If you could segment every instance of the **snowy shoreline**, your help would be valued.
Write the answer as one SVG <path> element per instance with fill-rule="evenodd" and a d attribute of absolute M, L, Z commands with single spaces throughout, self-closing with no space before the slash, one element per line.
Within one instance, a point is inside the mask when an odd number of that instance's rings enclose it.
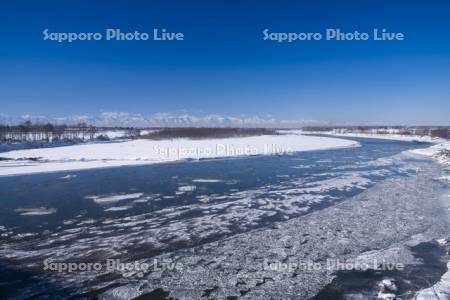
<path fill-rule="evenodd" d="M 368 138 L 383 139 L 403 141 L 411 141 L 431 143 L 436 144 L 445 141 L 444 139 L 431 137 L 429 136 L 410 135 L 390 134 L 371 134 L 351 133 L 335 133 L 330 135 L 340 137 L 353 137 Z"/>
<path fill-rule="evenodd" d="M 392 133 L 385 134 L 371 133 L 340 133 L 332 131 L 327 131 L 325 132 L 302 132 L 305 134 L 316 134 L 327 135 L 335 137 L 345 137 L 352 138 L 350 137 L 363 138 L 383 139 L 390 140 L 407 141 L 411 141 L 429 143 L 437 144 L 440 143 L 445 142 L 445 140 L 441 138 L 432 137 L 428 136 L 410 135 L 404 135 Z"/>
<path fill-rule="evenodd" d="M 435 145 L 428 148 L 422 149 L 411 150 L 412 153 L 420 155 L 427 156 L 433 158 L 439 162 L 440 163 L 446 165 L 450 165 L 450 143 L 448 140 L 447 142 L 443 142 Z"/>
<path fill-rule="evenodd" d="M 436 160 L 440 163 L 446 165 L 450 165 L 450 141 L 440 138 L 436 138 L 428 136 L 411 135 L 389 134 L 381 134 L 353 133 L 319 132 L 314 132 L 314 134 L 322 134 L 327 135 L 331 137 L 345 137 L 352 138 L 350 137 L 365 138 L 382 139 L 404 141 L 430 143 L 434 145 L 424 149 L 409 150 L 408 152 L 418 155 L 426 156 L 432 158 Z"/>
<path fill-rule="evenodd" d="M 359 146 L 358 142 L 340 138 L 307 136 L 292 132 L 291 134 L 277 135 L 269 135 L 235 138 L 199 140 L 183 139 L 159 140 L 160 141 L 142 139 L 111 143 L 87 144 L 82 144 L 62 147 L 18 150 L 0 153 L 0 157 L 7 160 L 0 160 L 0 176 L 6 176 L 65 171 L 82 170 L 89 169 L 141 165 L 188 160 L 237 157 L 257 155 L 265 155 L 288 154 L 294 152 L 333 149 Z"/>

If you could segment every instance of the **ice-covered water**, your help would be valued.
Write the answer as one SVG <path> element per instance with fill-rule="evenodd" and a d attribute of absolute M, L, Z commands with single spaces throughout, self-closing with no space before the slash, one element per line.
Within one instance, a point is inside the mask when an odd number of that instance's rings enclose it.
<path fill-rule="evenodd" d="M 5 295 L 65 294 L 86 292 L 107 295 L 113 288 L 102 289 L 105 284 L 126 285 L 125 290 L 118 291 L 128 297 L 139 294 L 123 274 L 78 272 L 74 274 L 56 274 L 42 271 L 44 260 L 50 258 L 55 261 L 100 262 L 113 258 L 128 262 L 140 261 L 219 243 L 225 246 L 228 239 L 256 231 L 274 230 L 317 210 L 336 205 L 388 179 L 418 176 L 422 167 L 433 163 L 403 154 L 405 150 L 429 146 L 425 144 L 382 140 L 357 139 L 362 145 L 357 148 L 304 152 L 291 155 L 254 157 L 164 164 L 148 166 L 93 170 L 65 173 L 43 174 L 0 178 L 1 223 L 0 232 L 0 272 L 1 288 Z M 170 291 L 174 279 L 165 282 L 152 275 L 148 286 L 156 289 L 161 286 Z M 209 294 L 224 293 L 224 288 L 213 285 Z M 246 245 L 258 252 L 265 248 L 256 243 Z M 189 265 L 189 255 L 183 254 L 183 264 Z M 300 227 L 301 234 L 311 234 Z M 201 285 L 201 293 L 209 288 Z M 192 293 L 193 300 L 199 293 Z"/>

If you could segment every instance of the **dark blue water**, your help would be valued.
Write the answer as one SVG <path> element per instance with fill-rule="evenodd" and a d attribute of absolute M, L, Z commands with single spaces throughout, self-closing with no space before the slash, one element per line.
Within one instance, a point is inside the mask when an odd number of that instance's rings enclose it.
<path fill-rule="evenodd" d="M 370 180 L 369 186 L 389 176 L 404 175 L 414 171 L 400 169 L 405 161 L 395 161 L 384 164 L 372 164 L 368 163 L 378 159 L 392 156 L 405 150 L 426 147 L 430 145 L 410 142 L 354 138 L 361 143 L 361 147 L 343 149 L 305 152 L 282 156 L 266 156 L 232 159 L 219 159 L 206 161 L 171 163 L 158 165 L 90 170 L 8 177 L 0 178 L 0 200 L 2 208 L 0 212 L 1 225 L 14 229 L 14 233 L 25 232 L 38 232 L 64 225 L 63 221 L 82 215 L 86 219 L 92 218 L 96 220 L 111 218 L 118 218 L 156 211 L 169 207 L 175 207 L 200 203 L 198 198 L 214 194 L 218 196 L 265 187 L 279 188 L 280 183 L 297 187 L 319 181 L 332 179 L 343 174 L 359 172 L 363 173 L 362 177 Z M 132 207 L 124 211 L 111 212 L 105 213 L 105 205 L 98 204 L 87 197 L 95 195 L 107 195 L 142 193 L 163 200 L 134 203 Z M 16 209 L 38 208 L 42 207 L 56 209 L 55 213 L 39 216 L 21 215 Z M 347 190 L 329 190 L 330 195 L 339 199 L 354 195 L 363 189 L 348 188 Z M 177 189 L 181 186 L 195 185 L 195 191 L 176 195 Z M 195 182 L 196 179 L 213 179 L 219 182 Z M 129 204 L 131 200 L 120 201 L 120 205 Z M 212 200 L 211 204 L 220 201 Z M 64 179 L 68 175 L 72 178 Z"/>

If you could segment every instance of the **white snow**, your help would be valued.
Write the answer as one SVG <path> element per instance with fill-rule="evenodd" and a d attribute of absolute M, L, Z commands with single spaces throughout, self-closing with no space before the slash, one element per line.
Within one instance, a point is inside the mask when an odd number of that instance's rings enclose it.
<path fill-rule="evenodd" d="M 162 140 L 158 141 L 142 139 L 111 143 L 100 143 L 82 144 L 62 147 L 18 150 L 0 153 L 0 157 L 12 160 L 0 161 L 0 176 L 87 169 L 159 163 L 190 159 L 219 158 L 254 155 L 262 155 L 285 154 L 300 151 L 306 151 L 359 146 L 358 142 L 338 138 L 306 136 L 296 133 L 282 135 L 272 135 L 236 138 L 199 140 L 183 139 Z M 37 161 L 29 158 L 39 159 Z"/>
<path fill-rule="evenodd" d="M 70 174 L 65 176 L 60 177 L 60 179 L 67 179 L 67 180 L 77 177 L 77 175 Z"/>
<path fill-rule="evenodd" d="M 390 128 L 381 130 L 376 128 L 366 131 L 362 132 L 344 129 L 335 129 L 337 128 L 326 131 L 312 131 L 304 132 L 302 133 L 315 134 L 322 134 L 335 136 L 346 137 L 353 137 L 368 138 L 383 139 L 405 141 L 416 141 L 421 142 L 438 143 L 446 141 L 441 138 L 421 135 L 413 134 L 402 134 L 400 129 Z"/>
<path fill-rule="evenodd" d="M 117 206 L 115 207 L 111 207 L 104 210 L 107 211 L 122 211 L 127 210 L 133 207 L 131 206 Z"/>
<path fill-rule="evenodd" d="M 122 130 L 110 130 L 108 131 L 101 132 L 97 135 L 102 135 L 107 137 L 111 139 L 113 139 L 122 138 L 126 136 L 126 132 Z"/>
<path fill-rule="evenodd" d="M 56 209 L 52 208 L 39 207 L 37 208 L 21 208 L 15 209 L 15 213 L 16 212 L 23 216 L 32 216 L 47 215 L 52 214 L 56 212 Z"/>
<path fill-rule="evenodd" d="M 444 245 L 448 243 L 446 242 L 448 242 L 446 238 L 443 238 L 435 240 L 437 241 L 439 245 Z"/>
<path fill-rule="evenodd" d="M 218 183 L 223 182 L 223 180 L 217 179 L 206 179 L 200 178 L 198 179 L 193 179 L 192 182 L 199 183 Z"/>
<path fill-rule="evenodd" d="M 394 281 L 395 280 L 389 279 L 383 279 L 379 284 L 380 287 L 389 291 L 396 291 L 397 289 L 397 287 Z"/>
<path fill-rule="evenodd" d="M 404 135 L 392 133 L 385 134 L 373 133 L 347 133 L 329 132 L 324 133 L 329 134 L 334 136 L 345 137 L 353 137 L 366 138 L 385 139 L 389 140 L 410 141 L 424 142 L 435 143 L 439 143 L 445 141 L 442 139 L 428 136 L 410 135 Z"/>
<path fill-rule="evenodd" d="M 187 186 L 182 186 L 178 187 L 178 191 L 183 192 L 192 192 L 196 190 L 196 186 L 194 185 L 189 185 Z"/>
<path fill-rule="evenodd" d="M 405 141 L 409 141 L 426 142 L 436 144 L 428 148 L 420 149 L 408 151 L 411 153 L 427 156 L 434 158 L 441 163 L 446 164 L 450 164 L 450 159 L 449 155 L 450 151 L 450 142 L 444 139 L 435 137 L 414 135 L 404 135 L 398 134 L 394 129 L 390 132 L 385 134 L 375 133 L 363 133 L 341 132 L 337 130 L 321 133 L 326 134 L 334 136 L 345 137 L 353 137 L 368 138 L 383 139 Z M 448 151 L 447 155 L 444 154 L 443 151 Z"/>
<path fill-rule="evenodd" d="M 411 150 L 412 153 L 431 157 L 437 160 L 441 163 L 446 164 L 450 164 L 450 142 L 446 141 L 435 145 L 428 148 L 422 149 Z"/>
<path fill-rule="evenodd" d="M 140 198 L 144 194 L 142 193 L 134 193 L 130 194 L 121 194 L 117 195 L 101 196 L 95 195 L 97 196 L 88 196 L 84 197 L 87 199 L 91 199 L 98 204 L 103 204 L 112 203 L 125 200 Z"/>
<path fill-rule="evenodd" d="M 153 133 L 157 132 L 159 130 L 141 130 L 140 133 L 141 136 L 147 135 Z"/>
<path fill-rule="evenodd" d="M 378 299 L 394 300 L 396 297 L 396 295 L 392 293 L 388 293 L 380 292 L 378 294 Z"/>

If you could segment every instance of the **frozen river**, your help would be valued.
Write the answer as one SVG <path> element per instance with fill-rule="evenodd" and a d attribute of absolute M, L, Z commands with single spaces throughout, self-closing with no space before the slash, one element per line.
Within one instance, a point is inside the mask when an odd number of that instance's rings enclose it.
<path fill-rule="evenodd" d="M 304 152 L 287 155 L 205 160 L 154 165 L 17 176 L 0 178 L 0 240 L 0 288 L 2 296 L 24 298 L 29 296 L 56 297 L 75 295 L 113 299 L 126 299 L 143 295 L 153 299 L 175 298 L 180 299 L 284 299 L 303 299 L 315 296 L 319 299 L 345 299 L 346 295 L 364 295 L 370 298 L 381 291 L 376 286 L 388 275 L 398 281 L 409 280 L 409 284 L 397 283 L 396 292 L 404 295 L 430 285 L 445 272 L 445 247 L 427 242 L 442 236 L 447 230 L 446 184 L 437 179 L 447 171 L 434 162 L 403 152 L 430 145 L 411 142 L 355 138 L 362 147 Z M 402 272 L 398 270 L 358 274 L 321 268 L 299 269 L 305 261 L 323 264 L 329 259 L 368 259 L 363 255 L 407 266 Z M 49 262 L 86 264 L 100 263 L 99 270 L 77 270 L 71 273 L 45 269 Z M 118 262 L 146 264 L 152 266 L 147 270 L 106 268 L 106 261 L 114 259 Z M 420 258 L 424 251 L 432 252 L 434 259 L 430 263 L 437 267 L 428 269 Z M 418 270 L 428 270 L 430 277 L 425 281 L 411 279 Z M 347 286 L 349 281 L 358 283 L 351 287 Z M 289 269 L 276 269 L 288 265 Z M 360 282 L 354 278 L 367 278 Z"/>

